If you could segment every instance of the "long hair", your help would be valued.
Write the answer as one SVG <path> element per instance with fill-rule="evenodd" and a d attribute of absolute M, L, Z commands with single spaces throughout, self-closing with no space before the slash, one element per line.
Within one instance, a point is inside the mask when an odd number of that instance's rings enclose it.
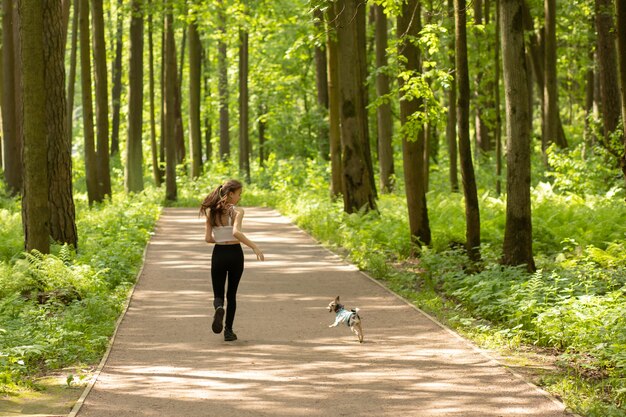
<path fill-rule="evenodd" d="M 203 201 L 200 208 L 200 213 L 206 217 L 209 217 L 209 220 L 212 226 L 217 226 L 217 219 L 221 220 L 224 215 L 230 215 L 230 211 L 232 208 L 232 204 L 228 203 L 227 199 L 229 192 L 235 192 L 243 187 L 241 182 L 237 180 L 231 179 L 214 189 Z"/>

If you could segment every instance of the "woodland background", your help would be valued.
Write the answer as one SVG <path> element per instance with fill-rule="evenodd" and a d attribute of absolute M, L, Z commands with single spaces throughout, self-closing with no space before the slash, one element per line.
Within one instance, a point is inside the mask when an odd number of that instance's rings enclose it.
<path fill-rule="evenodd" d="M 625 225 L 626 3 L 622 0 L 473 0 L 373 0 L 302 1 L 288 0 L 2 0 L 2 191 L 0 197 L 0 394 L 13 395 L 41 387 L 37 377 L 54 371 L 87 372 L 103 353 L 142 261 L 142 253 L 163 205 L 195 206 L 223 179 L 234 176 L 245 180 L 245 204 L 274 206 L 393 289 L 481 345 L 519 355 L 529 352 L 548 363 L 532 378 L 583 416 L 623 416 L 626 397 L 626 268 Z"/>

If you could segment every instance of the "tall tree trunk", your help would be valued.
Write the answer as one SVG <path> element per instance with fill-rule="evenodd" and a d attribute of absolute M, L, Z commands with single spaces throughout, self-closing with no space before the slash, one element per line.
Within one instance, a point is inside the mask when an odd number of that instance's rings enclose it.
<path fill-rule="evenodd" d="M 380 185 L 382 193 L 390 193 L 393 189 L 394 166 L 392 142 L 393 133 L 392 129 L 393 125 L 391 109 L 391 104 L 387 98 L 383 103 L 378 106 L 377 111 L 378 147 L 378 154 L 380 173 Z M 377 72 L 376 79 L 376 92 L 379 97 L 387 96 L 390 92 L 389 81 L 389 76 L 380 68 L 387 67 L 387 56 L 386 52 L 388 41 L 388 37 L 387 18 L 381 5 L 373 5 L 375 12 L 375 29 L 376 63 Z"/>
<path fill-rule="evenodd" d="M 165 56 L 164 63 L 165 75 L 163 95 L 165 99 L 164 115 L 165 123 L 165 130 L 164 134 L 166 163 L 166 199 L 174 202 L 177 198 L 176 169 L 176 157 L 175 128 L 176 121 L 175 100 L 175 94 L 177 87 L 176 60 L 176 53 L 173 22 L 172 7 L 171 0 L 167 4 L 167 10 L 165 20 Z"/>
<path fill-rule="evenodd" d="M 598 59 L 598 73 L 600 80 L 600 87 L 602 118 L 604 131 L 605 141 L 607 140 L 609 135 L 617 129 L 621 111 L 617 67 L 615 40 L 615 27 L 613 19 L 613 0 L 595 0 L 595 4 Z"/>
<path fill-rule="evenodd" d="M 3 166 L 6 183 L 10 194 L 14 195 L 21 192 L 23 179 L 22 164 L 22 138 L 18 124 L 18 96 L 17 92 L 19 88 L 16 70 L 17 65 L 16 61 L 19 42 L 14 36 L 16 33 L 17 23 L 14 19 L 14 0 L 3 0 L 2 35 L 3 83 L 2 106 L 2 124 Z"/>
<path fill-rule="evenodd" d="M 91 0 L 92 11 L 93 37 L 95 80 L 96 106 L 97 164 L 98 185 L 103 196 L 112 196 L 109 163 L 109 123 L 108 100 L 106 46 L 104 32 L 104 18 L 102 1 L 98 0 Z"/>
<path fill-rule="evenodd" d="M 49 237 L 48 178 L 48 156 L 46 138 L 46 94 L 44 68 L 44 36 L 43 3 L 39 1 L 19 1 L 19 30 L 21 53 L 22 83 L 23 135 L 23 157 L 24 189 L 22 203 L 22 213 L 25 241 L 25 247 L 27 251 L 36 250 L 43 253 L 50 253 Z"/>
<path fill-rule="evenodd" d="M 201 58 L 202 52 L 202 48 L 200 40 L 196 21 L 194 20 L 188 25 L 189 51 L 189 131 L 191 166 L 191 177 L 196 178 L 202 173 L 202 146 L 201 129 L 200 110 L 202 62 Z"/>
<path fill-rule="evenodd" d="M 67 95 L 67 128 L 68 140 L 71 146 L 73 138 L 73 117 L 75 93 L 75 88 L 77 64 L 78 28 L 78 24 L 80 0 L 74 0 L 74 7 L 72 21 L 72 34 L 71 41 L 70 66 L 68 78 Z"/>
<path fill-rule="evenodd" d="M 459 148 L 465 203 L 466 225 L 466 249 L 471 260 L 476 261 L 480 260 L 480 222 L 478 198 L 472 158 L 469 127 L 469 100 L 470 96 L 468 60 L 467 54 L 466 13 L 466 0 L 455 0 L 456 56 L 456 70 L 458 86 L 457 108 Z"/>
<path fill-rule="evenodd" d="M 239 101 L 239 170 L 244 174 L 247 181 L 250 182 L 250 151 L 249 128 L 249 104 L 248 81 L 248 34 L 245 29 L 240 29 L 239 34 L 240 47 L 239 54 L 239 88 L 240 92 Z"/>
<path fill-rule="evenodd" d="M 483 152 L 490 152 L 493 148 L 492 134 L 484 112 L 489 105 L 490 97 L 482 92 L 488 89 L 483 68 L 478 68 L 474 81 L 476 90 L 474 96 L 475 112 L 476 110 L 475 119 L 476 145 L 479 150 Z M 473 0 L 474 10 L 474 21 L 475 25 L 482 25 L 486 23 L 483 20 L 483 0 Z M 476 31 L 477 43 L 477 50 L 481 50 L 486 47 L 485 42 L 485 36 L 481 31 Z"/>
<path fill-rule="evenodd" d="M 45 94 L 45 124 L 48 166 L 48 202 L 50 235 L 55 241 L 77 247 L 77 230 L 75 222 L 75 208 L 72 191 L 72 174 L 71 143 L 67 130 L 67 107 L 65 85 L 65 36 L 62 17 L 63 11 L 62 4 L 55 0 L 43 0 L 44 38 L 44 72 Z"/>
<path fill-rule="evenodd" d="M 315 56 L 317 99 L 318 108 L 320 113 L 325 118 L 319 123 L 318 136 L 318 143 L 320 155 L 324 160 L 329 160 L 330 154 L 329 126 L 325 120 L 328 113 L 329 105 L 328 89 L 327 58 L 326 47 L 323 41 L 320 40 L 315 46 L 314 56 Z M 317 37 L 323 35 L 324 25 L 324 14 L 320 8 L 315 8 L 313 12 L 314 22 Z"/>
<path fill-rule="evenodd" d="M 418 245 L 424 244 L 429 245 L 431 241 L 431 234 L 428 217 L 423 174 L 423 161 L 424 147 L 422 131 L 424 127 L 415 120 L 410 122 L 409 118 L 418 112 L 424 112 L 423 99 L 407 96 L 406 87 L 406 82 L 401 76 L 399 80 L 400 92 L 400 118 L 402 126 L 403 161 L 406 193 L 409 218 L 410 233 L 412 242 Z M 410 40 L 417 38 L 421 29 L 420 5 L 418 0 L 410 0 L 403 4 L 397 20 L 397 30 L 399 54 L 405 59 L 405 70 L 410 71 L 417 75 L 421 72 L 421 62 L 420 49 Z"/>
<path fill-rule="evenodd" d="M 446 131 L 446 137 L 450 162 L 449 175 L 451 190 L 453 192 L 459 192 L 458 175 L 458 156 L 456 132 L 457 116 L 456 110 L 457 92 L 455 54 L 455 37 L 450 37 L 448 48 L 448 56 L 450 61 L 451 71 L 451 77 L 450 86 L 448 92 L 448 109 Z M 448 0 L 447 4 L 448 10 L 448 16 L 452 24 L 452 30 L 454 30 L 454 0 Z"/>
<path fill-rule="evenodd" d="M 327 33 L 327 62 L 328 68 L 327 72 L 328 80 L 329 112 L 329 137 L 330 145 L 331 177 L 330 192 L 333 199 L 343 194 L 343 178 L 341 162 L 341 142 L 340 119 L 339 85 L 338 62 L 338 49 L 336 35 L 336 31 L 330 30 L 330 26 L 336 27 L 336 6 L 331 5 L 327 10 L 327 16 L 326 16 L 328 28 Z"/>
<path fill-rule="evenodd" d="M 549 144 L 557 141 L 558 101 L 557 78 L 557 65 L 556 28 L 556 0 L 544 0 L 545 31 L 544 64 L 544 72 L 545 70 L 544 83 L 543 104 L 545 119 L 543 126 L 542 139 L 542 149 L 544 153 Z"/>
<path fill-rule="evenodd" d="M 95 143 L 93 115 L 92 88 L 92 83 L 90 57 L 90 39 L 89 10 L 89 0 L 82 0 L 79 7 L 80 45 L 81 81 L 82 101 L 82 110 L 84 137 L 84 152 L 88 200 L 90 205 L 96 202 L 101 202 L 103 199 L 102 189 L 98 186 L 97 157 Z"/>
<path fill-rule="evenodd" d="M 123 0 L 117 0 L 117 23 L 115 49 L 115 59 L 113 64 L 112 79 L 112 114 L 111 137 L 111 155 L 117 155 L 119 151 L 120 108 L 121 106 L 122 80 L 122 66 L 123 44 L 123 31 L 124 13 L 122 12 L 123 4 Z M 132 47 L 132 36 L 131 34 L 131 49 Z M 131 32 L 133 27 L 131 22 Z M 139 12 L 142 13 L 141 9 Z"/>
<path fill-rule="evenodd" d="M 266 116 L 267 110 L 266 105 L 261 102 L 259 105 L 258 127 L 259 143 L 259 163 L 261 167 L 265 167 L 266 153 L 265 151 L 266 141 L 267 117 Z"/>
<path fill-rule="evenodd" d="M 494 62 L 495 73 L 494 78 L 494 89 L 495 107 L 496 115 L 494 132 L 495 130 L 496 163 L 496 195 L 501 196 L 502 157 L 502 140 L 501 136 L 502 126 L 500 104 L 500 75 L 501 71 L 500 67 L 501 63 L 500 56 L 500 50 L 501 46 L 500 37 L 501 31 L 500 27 L 501 23 L 500 18 L 500 2 L 496 1 L 495 20 L 496 27 L 495 30 L 496 41 L 495 39 Z"/>
<path fill-rule="evenodd" d="M 143 190 L 143 148 L 142 144 L 143 130 L 143 66 L 143 34 L 144 30 L 143 13 L 143 0 L 133 0 L 131 4 L 132 14 L 130 32 L 129 92 L 128 125 L 128 136 L 126 150 L 125 187 L 127 192 L 139 192 Z"/>
<path fill-rule="evenodd" d="M 218 30 L 219 34 L 218 45 L 218 78 L 219 112 L 220 140 L 219 155 L 222 160 L 228 159 L 230 152 L 229 123 L 228 92 L 228 81 L 227 74 L 228 70 L 227 57 L 226 30 L 226 17 L 224 7 L 223 0 L 218 1 L 219 9 L 218 13 L 219 19 L 219 25 Z"/>
<path fill-rule="evenodd" d="M 213 152 L 212 141 L 212 119 L 211 115 L 212 111 L 205 111 L 204 116 L 204 125 L 205 161 L 211 161 Z M 210 66 L 210 61 L 207 55 L 207 50 L 205 47 L 202 54 L 204 63 L 203 70 L 203 74 L 205 97 L 204 102 L 212 102 L 210 84 L 211 78 L 210 76 L 212 72 Z"/>
<path fill-rule="evenodd" d="M 623 174 L 626 182 L 626 2 L 618 0 L 616 9 L 617 21 L 616 25 L 617 29 L 618 60 L 619 64 L 619 74 L 621 93 L 621 105 L 622 121 L 624 133 L 623 139 L 624 145 L 624 153 L 622 156 L 620 163 Z"/>
<path fill-rule="evenodd" d="M 534 77 L 537 84 L 537 91 L 542 104 L 542 131 L 545 124 L 544 99 L 545 73 L 544 65 L 545 57 L 545 49 L 543 37 L 538 35 L 535 31 L 527 0 L 523 0 L 522 4 L 523 16 L 523 22 L 525 26 L 525 30 L 530 33 L 530 38 L 528 56 L 532 65 Z M 562 124 L 560 114 L 557 110 L 556 114 L 557 120 L 557 134 L 555 143 L 560 147 L 565 149 L 568 145 Z M 532 79 L 530 69 L 529 70 L 527 81 L 532 92 Z M 532 95 L 529 95 L 529 107 L 532 102 Z"/>
<path fill-rule="evenodd" d="M 535 271 L 535 266 L 532 251 L 532 234 L 530 184 L 530 133 L 528 120 L 529 114 L 527 80 L 528 76 L 525 57 L 522 9 L 522 0 L 502 0 L 501 5 L 501 47 L 503 59 L 503 70 L 505 90 L 507 142 L 507 196 L 506 221 L 503 248 L 503 264 L 512 266 L 525 265 L 529 271 Z"/>
<path fill-rule="evenodd" d="M 163 181 L 161 169 L 159 165 L 159 151 L 157 143 L 156 134 L 155 100 L 155 82 L 154 65 L 153 18 L 153 13 L 151 9 L 148 18 L 148 31 L 149 53 L 149 90 L 150 112 L 150 136 L 151 150 L 152 172 L 154 181 L 156 186 L 160 187 Z M 148 0 L 148 3 L 151 7 L 151 0 Z"/>
<path fill-rule="evenodd" d="M 359 30 L 358 23 L 363 19 L 359 16 L 365 13 L 358 0 L 339 0 L 337 9 L 342 11 L 338 16 L 338 60 L 341 130 L 343 179 L 344 185 L 344 211 L 349 214 L 363 209 L 367 210 L 376 208 L 374 189 L 372 187 L 372 177 L 371 156 L 368 162 L 368 153 L 369 145 L 366 124 L 366 110 L 363 91 L 364 87 L 364 82 L 362 70 L 362 63 L 365 58 L 359 42 Z"/>

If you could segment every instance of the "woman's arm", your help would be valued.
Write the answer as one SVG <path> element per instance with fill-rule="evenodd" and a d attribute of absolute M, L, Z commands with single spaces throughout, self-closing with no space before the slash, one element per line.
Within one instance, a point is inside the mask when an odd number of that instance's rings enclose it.
<path fill-rule="evenodd" d="M 205 228 L 205 241 L 208 243 L 215 243 L 212 232 L 212 226 L 210 222 L 209 216 L 206 217 Z"/>
<path fill-rule="evenodd" d="M 256 255 L 258 260 L 264 261 L 264 255 L 258 246 L 244 235 L 242 231 L 242 222 L 244 215 L 244 209 L 237 207 L 236 212 L 235 223 L 233 227 L 233 236 L 242 243 L 243 243 L 252 249 Z"/>

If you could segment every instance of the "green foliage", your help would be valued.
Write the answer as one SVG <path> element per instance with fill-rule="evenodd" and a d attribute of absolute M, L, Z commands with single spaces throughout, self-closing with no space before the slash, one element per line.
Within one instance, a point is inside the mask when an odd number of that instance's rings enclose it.
<path fill-rule="evenodd" d="M 79 246 L 78 252 L 66 246 L 54 246 L 52 254 L 46 255 L 36 252 L 20 254 L 21 245 L 6 246 L 7 254 L 0 259 L 0 392 L 9 391 L 14 384 L 27 383 L 29 377 L 44 371 L 82 363 L 94 363 L 102 356 L 140 266 L 143 252 L 159 212 L 159 194 L 152 189 L 129 198 L 116 193 L 112 200 L 90 209 L 79 195 L 77 199 Z M 19 211 L 6 216 L 10 221 L 4 224 L 19 223 Z M 13 226 L 13 234 L 11 241 L 24 239 Z"/>

